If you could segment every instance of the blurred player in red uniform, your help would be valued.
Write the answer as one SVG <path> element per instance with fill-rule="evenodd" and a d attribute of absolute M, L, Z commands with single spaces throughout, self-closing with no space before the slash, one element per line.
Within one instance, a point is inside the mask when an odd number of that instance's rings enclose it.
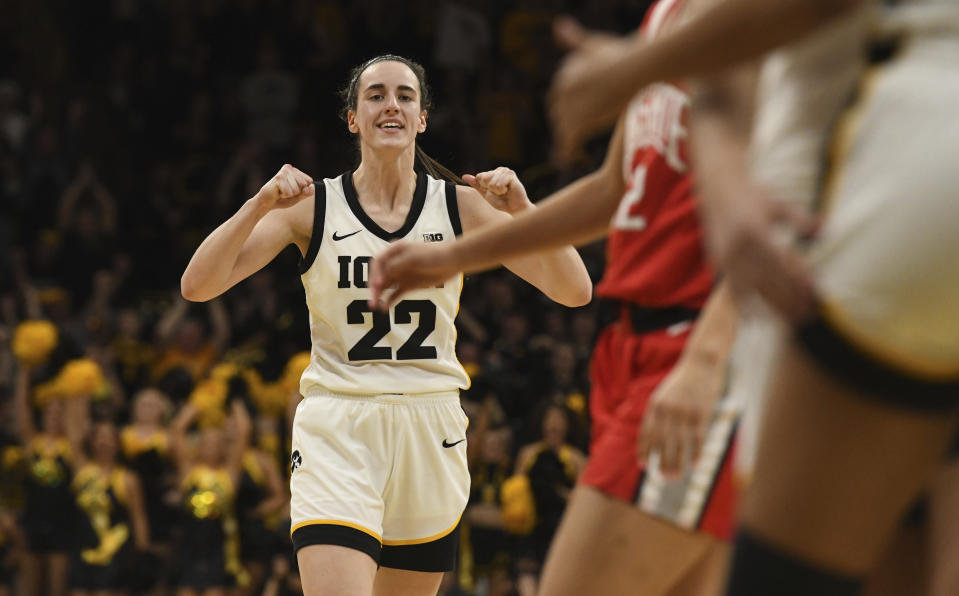
<path fill-rule="evenodd" d="M 729 460 L 736 415 L 732 404 L 716 403 L 722 383 L 723 364 L 734 334 L 736 317 L 725 291 L 713 288 L 713 277 L 705 261 L 686 149 L 688 96 L 675 84 L 657 83 L 636 94 L 617 126 L 603 167 L 541 202 L 538 212 L 463 240 L 453 248 L 395 244 L 375 261 L 372 278 L 375 299 L 388 304 L 410 289 L 440 282 L 459 271 L 475 271 L 498 263 L 499 255 L 532 252 L 568 242 L 583 243 L 609 233 L 607 270 L 596 293 L 618 304 L 620 318 L 603 331 L 592 356 L 590 408 L 593 426 L 589 462 L 572 495 L 545 565 L 540 590 L 549 595 L 590 593 L 697 594 L 715 585 L 722 573 L 733 521 L 733 490 Z M 687 10 L 682 0 L 661 0 L 648 11 L 641 33 L 651 38 L 676 24 Z M 586 33 L 569 24 L 559 30 L 573 44 L 589 43 Z M 640 424 L 643 428 L 639 460 L 636 455 Z"/>

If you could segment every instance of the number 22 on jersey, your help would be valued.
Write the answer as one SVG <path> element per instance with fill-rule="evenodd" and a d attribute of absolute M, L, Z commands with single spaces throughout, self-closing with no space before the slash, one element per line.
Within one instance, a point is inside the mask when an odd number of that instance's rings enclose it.
<path fill-rule="evenodd" d="M 392 310 L 392 323 L 403 325 L 412 324 L 412 313 L 418 313 L 417 327 L 402 346 L 396 350 L 395 360 L 437 359 L 436 347 L 421 345 L 435 329 L 436 321 L 436 306 L 430 300 L 402 300 Z M 375 360 L 389 360 L 394 359 L 393 349 L 388 346 L 375 345 L 392 330 L 390 314 L 370 309 L 367 300 L 354 300 L 347 306 L 347 323 L 351 325 L 361 325 L 366 323 L 365 313 L 370 313 L 372 318 L 372 328 L 347 352 L 350 361 Z"/>

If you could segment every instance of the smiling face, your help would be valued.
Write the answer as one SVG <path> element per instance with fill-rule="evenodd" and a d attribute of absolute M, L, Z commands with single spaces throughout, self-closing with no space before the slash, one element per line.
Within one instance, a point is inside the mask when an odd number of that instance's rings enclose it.
<path fill-rule="evenodd" d="M 360 135 L 361 145 L 374 150 L 412 148 L 417 134 L 426 131 L 426 111 L 421 108 L 420 85 L 414 72 L 404 63 L 393 61 L 381 61 L 371 65 L 360 75 L 357 85 L 357 105 L 346 114 L 350 132 Z"/>

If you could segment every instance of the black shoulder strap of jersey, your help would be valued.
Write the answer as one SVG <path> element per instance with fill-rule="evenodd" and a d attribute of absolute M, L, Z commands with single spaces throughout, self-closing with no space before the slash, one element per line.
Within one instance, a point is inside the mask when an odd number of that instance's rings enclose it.
<path fill-rule="evenodd" d="M 323 180 L 314 181 L 315 190 L 314 203 L 314 218 L 310 242 L 306 256 L 300 259 L 298 270 L 301 276 L 308 271 L 312 265 L 319 251 L 324 231 L 326 204 L 326 186 Z"/>
<path fill-rule="evenodd" d="M 445 187 L 447 209 L 452 227 L 454 231 L 454 235 L 458 237 L 462 234 L 462 229 L 458 206 L 456 186 L 453 182 L 446 182 Z"/>

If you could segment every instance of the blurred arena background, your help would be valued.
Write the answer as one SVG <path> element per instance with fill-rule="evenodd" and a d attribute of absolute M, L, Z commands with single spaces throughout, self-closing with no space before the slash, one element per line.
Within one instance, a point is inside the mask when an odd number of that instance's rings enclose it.
<path fill-rule="evenodd" d="M 0 596 L 30 594 L 23 577 L 41 559 L 78 557 L 73 526 L 84 515 L 73 504 L 69 477 L 56 472 L 66 454 L 35 449 L 15 414 L 18 391 L 25 392 L 41 436 L 50 403 L 80 390 L 62 384 L 93 382 L 92 418 L 117 424 L 121 460 L 140 476 L 152 538 L 124 560 L 124 572 L 105 593 L 167 594 L 178 545 L 190 541 L 166 443 L 143 439 L 138 425 L 161 437 L 183 403 L 194 402 L 214 419 L 228 398 L 241 396 L 254 420 L 256 449 L 276 464 L 285 484 L 290 468 L 286 431 L 299 354 L 309 349 L 307 316 L 294 248 L 220 300 L 192 305 L 179 296 L 179 276 L 200 241 L 287 162 L 318 178 L 337 176 L 358 158 L 343 121 L 338 93 L 352 67 L 381 52 L 405 55 L 424 64 L 436 99 L 422 143 L 427 153 L 460 174 L 506 165 L 518 171 L 533 201 L 598 166 L 605 138 L 575 167 L 558 172 L 549 162 L 550 137 L 543 110 L 544 93 L 562 53 L 552 42 L 550 23 L 557 14 L 572 14 L 589 27 L 621 33 L 637 28 L 649 3 L 643 0 L 446 2 L 209 0 L 85 2 L 2 0 L 0 4 L 0 472 Z M 444 594 L 522 594 L 523 577 L 536 574 L 569 487 L 569 449 L 587 450 L 587 359 L 606 314 L 600 303 L 574 310 L 558 306 L 503 271 L 472 277 L 465 286 L 459 318 L 459 356 L 474 379 L 463 404 L 471 418 L 470 459 L 474 477 L 458 569 L 444 584 Z M 239 557 L 250 572 L 230 594 L 297 593 L 285 507 L 252 465 L 247 466 L 248 491 L 237 498 Z M 555 487 L 526 504 L 503 494 L 519 450 L 542 439 L 553 455 L 526 472 L 537 486 Z M 594 282 L 603 272 L 603 247 L 598 244 L 582 250 Z M 62 541 L 39 548 L 29 540 L 39 526 L 54 524 Z M 72 359 L 97 365 L 74 378 L 63 374 Z M 24 321 L 49 321 L 50 325 L 30 329 Z"/>

